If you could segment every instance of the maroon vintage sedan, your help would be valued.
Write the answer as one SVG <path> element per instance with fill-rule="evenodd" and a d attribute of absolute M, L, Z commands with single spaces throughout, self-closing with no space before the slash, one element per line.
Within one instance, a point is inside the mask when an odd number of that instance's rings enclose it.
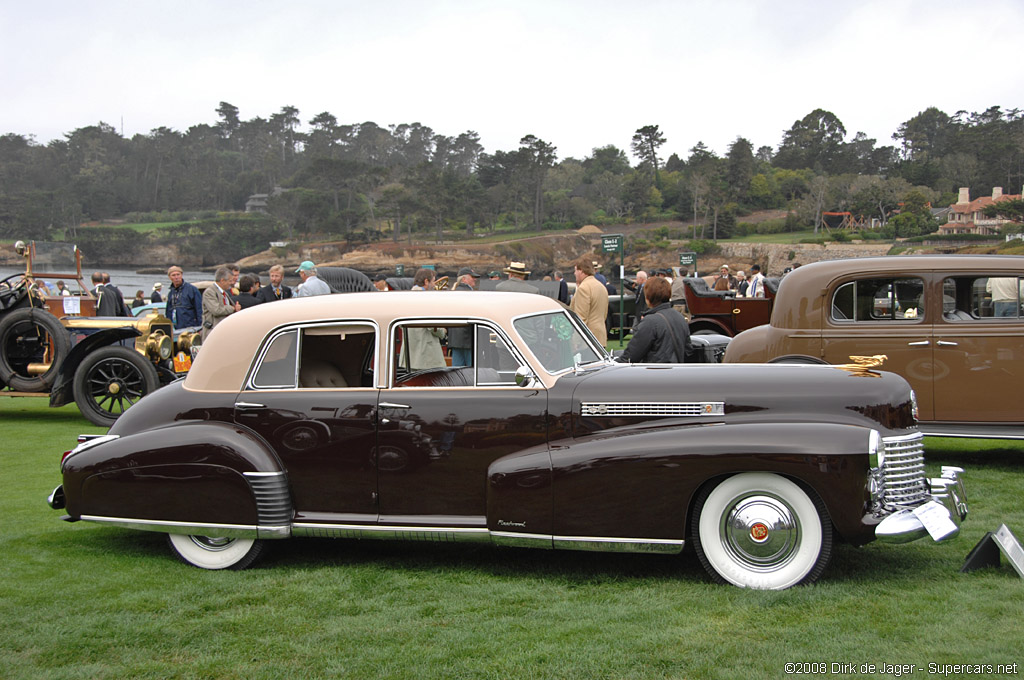
<path fill-rule="evenodd" d="M 746 587 L 778 589 L 818 579 L 829 559 L 834 539 L 859 544 L 878 538 L 900 543 L 930 534 L 937 540 L 954 536 L 967 509 L 957 470 L 945 470 L 942 479 L 926 480 L 912 391 L 900 376 L 830 367 L 615 364 L 574 315 L 546 296 L 483 292 L 387 292 L 314 297 L 258 306 L 230 316 L 210 335 L 187 378 L 147 397 L 124 414 L 105 436 L 85 437 L 62 461 L 63 484 L 50 497 L 52 507 L 66 508 L 68 521 L 83 520 L 168 533 L 172 550 L 187 563 L 208 569 L 243 568 L 258 558 L 268 541 L 295 536 L 485 542 L 508 546 L 675 553 L 689 540 L 714 579 Z M 442 346 L 459 338 L 471 349 L 469 366 L 451 366 Z"/>

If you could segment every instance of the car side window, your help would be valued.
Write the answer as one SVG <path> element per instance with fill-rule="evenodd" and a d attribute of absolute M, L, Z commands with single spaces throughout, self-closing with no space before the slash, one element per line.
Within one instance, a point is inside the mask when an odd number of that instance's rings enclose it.
<path fill-rule="evenodd" d="M 979 285 L 974 287 L 980 302 L 980 308 L 986 311 L 991 310 L 991 314 L 983 314 L 995 318 L 1020 318 L 1022 309 L 1022 300 L 1024 300 L 1024 280 L 1020 277 L 989 277 L 984 280 L 984 292 Z"/>
<path fill-rule="evenodd" d="M 394 386 L 403 388 L 426 387 L 465 387 L 515 384 L 515 373 L 520 364 L 503 338 L 492 328 L 483 324 L 468 322 L 440 326 L 417 324 L 404 324 L 396 330 Z"/>
<path fill-rule="evenodd" d="M 297 378 L 296 371 L 297 343 L 298 332 L 295 328 L 273 338 L 261 358 L 259 366 L 255 372 L 252 381 L 252 387 L 265 389 L 276 388 L 295 388 Z"/>
<path fill-rule="evenodd" d="M 913 277 L 905 278 L 883 278 L 861 279 L 843 284 L 836 289 L 832 297 L 831 312 L 831 320 L 838 322 L 914 321 L 924 316 L 924 285 L 921 279 Z"/>
<path fill-rule="evenodd" d="M 306 327 L 302 329 L 298 378 L 300 388 L 321 389 L 354 388 L 372 386 L 372 357 L 376 344 L 376 329 L 370 325 L 353 323 Z"/>

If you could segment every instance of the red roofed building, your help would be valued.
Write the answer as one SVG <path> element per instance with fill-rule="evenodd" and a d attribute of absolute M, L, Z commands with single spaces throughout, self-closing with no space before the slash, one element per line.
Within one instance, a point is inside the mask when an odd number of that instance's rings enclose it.
<path fill-rule="evenodd" d="M 984 208 L 1000 201 L 1021 199 L 1023 195 L 1004 195 L 1001 187 L 994 187 L 992 195 L 979 198 L 971 201 L 969 195 L 969 188 L 963 187 L 959 189 L 958 202 L 950 206 L 946 224 L 939 226 L 939 233 L 948 234 L 969 234 L 998 235 L 1001 226 L 1011 221 L 1007 219 L 987 217 L 984 213 Z"/>

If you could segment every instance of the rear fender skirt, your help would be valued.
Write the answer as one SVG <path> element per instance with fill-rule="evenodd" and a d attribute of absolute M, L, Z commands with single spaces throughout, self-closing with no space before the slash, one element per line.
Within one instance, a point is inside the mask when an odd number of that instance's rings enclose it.
<path fill-rule="evenodd" d="M 842 535 L 854 537 L 872 529 L 862 524 L 867 492 L 869 429 L 852 425 L 821 423 L 768 423 L 708 424 L 608 430 L 586 437 L 551 444 L 554 536 L 646 537 L 672 540 L 684 538 L 690 505 L 699 488 L 709 480 L 746 471 L 766 471 L 781 474 L 809 487 L 824 500 L 835 525 Z"/>
<path fill-rule="evenodd" d="M 238 427 L 215 422 L 197 423 L 193 421 L 120 437 L 69 455 L 62 464 L 68 515 L 73 517 L 119 519 L 136 524 L 157 523 L 163 527 L 179 524 L 217 527 L 277 527 L 289 525 L 293 514 L 286 475 L 276 457 L 259 438 Z"/>

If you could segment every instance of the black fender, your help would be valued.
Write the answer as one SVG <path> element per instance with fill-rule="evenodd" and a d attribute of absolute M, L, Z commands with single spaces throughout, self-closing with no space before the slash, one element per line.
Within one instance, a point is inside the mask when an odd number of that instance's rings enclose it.
<path fill-rule="evenodd" d="M 116 328 L 99 330 L 85 337 L 72 347 L 71 351 L 58 370 L 50 395 L 50 407 L 59 407 L 74 402 L 73 391 L 74 376 L 78 367 L 88 354 L 98 348 L 122 342 L 123 340 L 140 336 L 141 332 L 135 327 L 127 326 Z"/>
<path fill-rule="evenodd" d="M 488 530 L 493 531 L 538 534 L 550 536 L 552 532 L 552 511 L 551 456 L 546 443 L 494 460 L 488 468 L 487 480 L 486 509 Z"/>
<path fill-rule="evenodd" d="M 867 485 L 869 428 L 852 424 L 783 422 L 782 423 L 717 424 L 615 428 L 584 437 L 551 443 L 554 534 L 669 539 L 681 539 L 685 535 L 691 504 L 702 485 L 739 472 L 766 471 L 781 474 L 815 491 L 824 501 L 838 531 L 852 542 L 862 542 L 871 529 L 862 523 L 868 496 Z"/>
<path fill-rule="evenodd" d="M 217 527 L 286 527 L 290 525 L 292 508 L 285 471 L 279 459 L 261 438 L 243 428 L 225 423 L 187 421 L 79 447 L 67 456 L 62 465 L 67 512 L 74 519 L 95 519 L 121 525 L 167 531 L 177 524 Z"/>

